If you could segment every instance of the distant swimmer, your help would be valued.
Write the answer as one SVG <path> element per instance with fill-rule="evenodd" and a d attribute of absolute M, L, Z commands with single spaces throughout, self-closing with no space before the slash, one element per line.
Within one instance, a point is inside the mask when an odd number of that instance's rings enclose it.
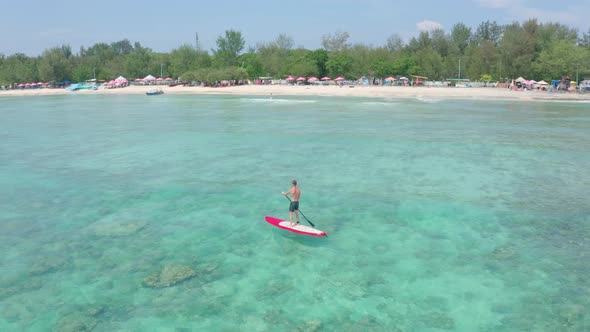
<path fill-rule="evenodd" d="M 272 101 L 272 91 L 270 94 L 270 98 Z"/>
<path fill-rule="evenodd" d="M 292 180 L 292 185 L 291 189 L 286 192 L 282 192 L 282 194 L 287 196 L 292 194 L 292 198 L 290 199 L 291 203 L 290 202 L 289 210 L 290 226 L 294 228 L 295 224 L 293 224 L 293 212 L 295 212 L 297 221 L 296 224 L 298 225 L 300 224 L 299 209 L 299 201 L 301 193 L 301 191 L 297 186 L 297 182 L 294 178 L 294 180 Z"/>

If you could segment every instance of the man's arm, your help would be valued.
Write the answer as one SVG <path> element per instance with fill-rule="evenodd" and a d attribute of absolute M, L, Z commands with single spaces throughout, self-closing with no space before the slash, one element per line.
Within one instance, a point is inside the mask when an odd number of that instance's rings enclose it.
<path fill-rule="evenodd" d="M 282 192 L 283 195 L 288 195 L 293 193 L 293 188 L 290 189 L 290 190 L 286 192 Z"/>

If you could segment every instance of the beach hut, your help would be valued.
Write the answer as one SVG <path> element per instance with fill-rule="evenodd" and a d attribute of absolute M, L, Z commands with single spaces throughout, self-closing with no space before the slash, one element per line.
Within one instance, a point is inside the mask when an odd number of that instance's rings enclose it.
<path fill-rule="evenodd" d="M 549 83 L 545 82 L 546 81 L 542 80 L 538 82 L 536 82 L 535 87 L 536 88 L 540 90 L 545 91 L 549 88 Z"/>

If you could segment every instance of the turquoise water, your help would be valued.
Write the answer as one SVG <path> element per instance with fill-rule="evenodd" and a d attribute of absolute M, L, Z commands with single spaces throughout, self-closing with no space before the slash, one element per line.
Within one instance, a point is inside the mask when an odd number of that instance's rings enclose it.
<path fill-rule="evenodd" d="M 418 331 L 590 331 L 590 188 L 590 111 L 587 103 L 537 103 L 308 97 L 204 96 L 72 96 L 1 98 L 0 108 L 0 331 Z M 302 190 L 301 211 L 330 237 L 312 238 L 286 232 L 264 223 L 265 214 L 287 218 L 288 201 L 280 195 L 296 177 Z M 168 287 L 150 288 L 143 281 L 173 263 L 193 270 L 194 277 Z"/>

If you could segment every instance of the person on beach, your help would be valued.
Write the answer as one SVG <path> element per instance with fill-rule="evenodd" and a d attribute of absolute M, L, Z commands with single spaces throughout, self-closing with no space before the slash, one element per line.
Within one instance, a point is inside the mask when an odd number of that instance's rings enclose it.
<path fill-rule="evenodd" d="M 297 182 L 294 178 L 294 180 L 292 180 L 292 188 L 286 192 L 282 192 L 283 195 L 287 196 L 291 194 L 292 195 L 289 210 L 290 226 L 293 227 L 300 224 L 299 209 L 299 198 L 300 200 L 301 191 L 297 186 Z M 296 224 L 293 224 L 293 212 L 295 212 L 296 216 Z"/>

